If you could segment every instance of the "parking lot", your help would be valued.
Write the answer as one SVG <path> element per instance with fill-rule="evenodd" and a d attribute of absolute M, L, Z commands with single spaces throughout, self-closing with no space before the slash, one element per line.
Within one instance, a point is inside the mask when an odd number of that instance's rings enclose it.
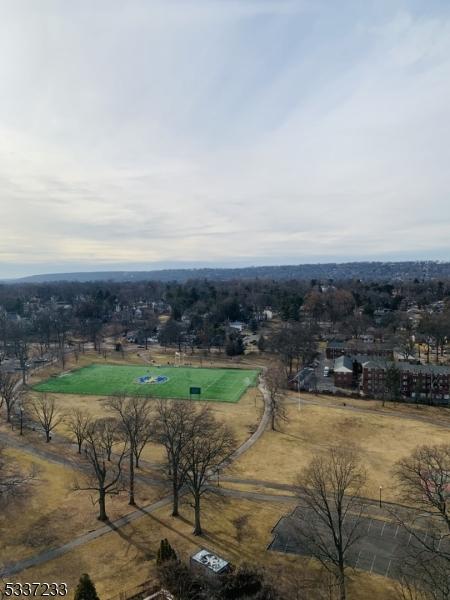
<path fill-rule="evenodd" d="M 324 354 L 321 354 L 318 359 L 319 363 L 315 370 L 316 378 L 316 385 L 318 390 L 322 392 L 330 392 L 334 393 L 337 389 L 334 384 L 334 379 L 332 374 L 332 370 L 334 365 L 334 361 L 326 358 Z M 329 373 L 326 377 L 325 373 L 325 367 L 328 367 Z"/>
<path fill-rule="evenodd" d="M 360 538 L 352 547 L 347 560 L 348 565 L 371 573 L 373 572 L 387 577 L 396 578 L 400 576 L 401 568 L 407 559 L 413 557 L 422 547 L 416 536 L 425 541 L 429 534 L 427 530 L 414 530 L 414 535 L 396 523 L 386 521 L 379 519 L 364 517 L 361 521 L 359 532 Z M 274 538 L 268 548 L 269 550 L 294 554 L 307 555 L 311 554 L 307 541 L 302 536 L 302 528 L 306 518 L 301 518 L 300 510 L 296 508 L 293 513 L 281 519 L 273 530 Z M 442 550 L 444 543 L 450 552 L 450 544 L 448 538 L 443 540 L 440 550 Z M 325 539 L 328 534 L 325 530 L 321 533 Z M 350 524 L 354 524 L 354 518 Z"/>

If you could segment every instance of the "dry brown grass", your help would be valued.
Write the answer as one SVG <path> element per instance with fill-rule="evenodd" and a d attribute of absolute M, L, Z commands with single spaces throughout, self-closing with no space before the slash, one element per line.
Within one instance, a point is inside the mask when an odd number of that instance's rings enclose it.
<path fill-rule="evenodd" d="M 395 486 L 390 473 L 395 461 L 411 452 L 419 443 L 435 442 L 448 442 L 449 432 L 447 427 L 396 417 L 387 418 L 370 413 L 365 414 L 336 408 L 305 405 L 299 410 L 297 405 L 288 405 L 288 421 L 283 427 L 283 432 L 267 431 L 261 439 L 233 465 L 233 473 L 237 476 L 289 484 L 295 482 L 297 474 L 311 459 L 314 455 L 325 450 L 332 445 L 356 445 L 359 449 L 362 463 L 368 470 L 368 482 L 366 493 L 369 497 L 378 498 L 379 486 L 383 486 L 383 498 L 396 501 Z"/>
<path fill-rule="evenodd" d="M 183 505 L 183 516 L 180 520 L 169 517 L 167 508 L 161 509 L 153 514 L 145 516 L 119 531 L 113 532 L 66 555 L 36 568 L 27 570 L 20 574 L 20 580 L 65 580 L 72 592 L 81 573 L 88 571 L 95 583 L 101 598 L 114 597 L 155 576 L 155 557 L 161 538 L 167 537 L 182 559 L 188 560 L 189 556 L 201 547 L 209 548 L 236 564 L 245 561 L 263 564 L 273 575 L 275 581 L 285 578 L 292 578 L 295 572 L 305 575 L 316 572 L 317 565 L 305 558 L 280 554 L 265 551 L 272 538 L 270 529 L 290 508 L 284 505 L 220 498 L 214 495 L 208 495 L 203 502 L 203 521 L 205 535 L 199 538 L 192 535 L 193 519 L 192 511 L 188 504 Z M 351 579 L 349 600 L 390 600 L 392 588 L 391 581 L 359 572 Z M 238 543 L 235 519 L 243 515 L 248 516 L 248 523 L 244 531 L 244 543 Z"/>
<path fill-rule="evenodd" d="M 9 503 L 7 508 L 1 511 L 0 526 L 2 534 L 2 543 L 0 547 L 0 562 L 9 562 L 21 559 L 53 546 L 58 546 L 83 533 L 98 527 L 97 514 L 98 509 L 95 500 L 95 493 L 84 491 L 73 491 L 75 478 L 82 483 L 84 476 L 70 466 L 59 465 L 33 456 L 26 451 L 9 449 L 6 454 L 22 473 L 36 472 L 35 479 L 27 488 L 26 494 L 21 498 Z M 127 495 L 124 493 L 119 496 L 107 498 L 107 510 L 111 520 L 130 512 L 130 508 L 127 503 Z M 147 486 L 140 481 L 137 485 L 137 503 L 147 504 L 160 498 L 164 493 L 163 488 Z"/>
<path fill-rule="evenodd" d="M 406 416 L 420 420 L 422 419 L 450 425 L 450 413 L 449 408 L 409 403 L 397 402 L 385 402 L 384 407 L 380 400 L 364 399 L 340 397 L 324 394 L 316 395 L 302 392 L 300 397 L 312 402 L 344 408 L 352 407 L 364 410 L 375 411 L 380 414 L 388 416 Z M 288 398 L 297 402 L 298 400 L 298 393 L 292 392 L 287 394 Z"/>
<path fill-rule="evenodd" d="M 267 552 L 266 548 L 271 539 L 271 530 L 281 516 L 290 510 L 290 502 L 262 502 L 207 494 L 204 499 L 203 512 L 204 538 L 192 536 L 193 520 L 192 510 L 188 498 L 183 502 L 181 519 L 170 518 L 170 507 L 163 508 L 150 515 L 146 515 L 120 530 L 112 532 L 57 559 L 21 573 L 18 580 L 65 580 L 73 590 L 81 573 L 89 572 L 96 584 L 101 598 L 111 598 L 155 576 L 155 555 L 161 539 L 166 537 L 185 560 L 198 548 L 204 546 L 236 563 L 245 560 L 261 563 L 272 569 L 276 577 L 286 577 L 295 572 L 306 573 L 317 568 L 315 563 L 304 558 Z M 292 484 L 298 471 L 316 454 L 333 444 L 360 446 L 362 462 L 367 466 L 369 477 L 367 495 L 377 498 L 381 484 L 384 498 L 395 499 L 390 470 L 395 461 L 412 450 L 418 443 L 448 441 L 448 427 L 420 421 L 400 418 L 401 414 L 420 415 L 439 419 L 440 411 L 426 407 L 419 409 L 389 405 L 382 409 L 379 402 L 344 399 L 347 404 L 359 409 L 370 408 L 380 413 L 350 411 L 342 407 L 342 399 L 321 396 L 324 406 L 304 405 L 299 412 L 297 405 L 289 405 L 287 422 L 282 433 L 268 431 L 226 474 L 231 476 Z M 29 514 L 23 517 L 12 509 L 3 537 L 8 540 L 0 559 L 11 561 L 34 553 L 46 547 L 63 543 L 69 539 L 98 526 L 96 511 L 86 493 L 67 494 L 67 483 L 74 473 L 70 469 L 32 459 L 42 471 L 41 480 L 31 496 Z M 257 424 L 262 410 L 262 401 L 258 390 L 252 389 L 236 404 L 212 403 L 211 407 L 218 416 L 234 428 L 239 441 L 246 439 Z M 349 600 L 393 600 L 393 582 L 384 578 L 363 573 L 356 575 L 350 586 Z M 77 405 L 96 417 L 108 414 L 99 397 L 60 395 L 55 397 L 62 412 Z M 39 518 L 53 523 L 44 532 L 54 536 L 54 540 L 42 539 L 40 545 L 31 548 L 23 542 L 26 533 L 39 531 Z M 223 482 L 226 487 L 282 495 L 290 492 L 257 485 L 245 486 Z M 126 495 L 108 504 L 112 518 L 128 512 Z M 151 462 L 163 462 L 162 449 L 150 443 L 143 457 Z M 243 515 L 248 517 L 248 526 L 242 542 L 238 543 L 235 519 Z M 148 502 L 158 497 L 158 491 L 138 484 L 139 500 Z M 108 362 L 139 363 L 139 357 L 134 352 L 123 359 L 119 356 L 108 356 Z M 50 445 L 73 457 L 73 449 L 55 439 Z M 271 358 L 265 355 L 252 362 L 255 357 L 246 357 L 240 364 L 265 364 Z M 82 366 L 98 359 L 98 354 L 82 355 L 77 366 Z M 221 356 L 212 356 L 213 366 L 230 365 L 230 361 Z M 196 355 L 190 361 L 207 366 L 203 357 Z M 16 451 L 18 461 L 30 461 L 28 455 Z M 45 444 L 34 435 L 31 442 L 45 448 Z M 167 353 L 153 354 L 162 362 Z M 68 434 L 63 425 L 58 433 Z"/>

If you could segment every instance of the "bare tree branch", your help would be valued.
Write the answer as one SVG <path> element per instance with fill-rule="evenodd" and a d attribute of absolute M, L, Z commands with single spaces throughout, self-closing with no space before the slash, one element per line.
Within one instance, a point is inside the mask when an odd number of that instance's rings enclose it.
<path fill-rule="evenodd" d="M 87 431 L 85 439 L 84 454 L 91 468 L 91 472 L 86 481 L 82 483 L 75 481 L 73 490 L 77 490 L 95 491 L 98 495 L 97 500 L 99 507 L 99 514 L 98 519 L 105 522 L 108 518 L 106 511 L 106 497 L 109 495 L 116 495 L 125 489 L 122 474 L 122 464 L 123 460 L 128 454 L 128 448 L 125 443 L 116 461 L 108 461 L 105 441 L 104 436 L 104 429 L 95 420 L 90 426 Z"/>
<path fill-rule="evenodd" d="M 341 600 L 346 599 L 346 569 L 348 565 L 348 554 L 355 543 L 360 539 L 362 534 L 360 526 L 363 507 L 361 499 L 361 492 L 366 480 L 366 474 L 358 459 L 356 450 L 332 446 L 325 455 L 315 457 L 311 462 L 299 475 L 297 480 L 300 505 L 296 512 L 299 517 L 298 533 L 310 553 L 322 563 L 325 568 L 333 572 L 338 580 Z"/>
<path fill-rule="evenodd" d="M 90 416 L 78 408 L 74 408 L 76 409 L 72 409 L 65 419 L 66 425 L 69 431 L 73 436 L 78 446 L 78 453 L 81 454 L 82 445 L 86 437 L 87 432 L 91 423 L 91 419 Z"/>
<path fill-rule="evenodd" d="M 44 431 L 46 436 L 46 443 L 50 442 L 51 438 L 51 433 L 55 428 L 58 425 L 62 422 L 63 416 L 58 411 L 56 407 L 55 400 L 53 397 L 49 397 L 44 393 L 32 402 L 33 411 Z"/>

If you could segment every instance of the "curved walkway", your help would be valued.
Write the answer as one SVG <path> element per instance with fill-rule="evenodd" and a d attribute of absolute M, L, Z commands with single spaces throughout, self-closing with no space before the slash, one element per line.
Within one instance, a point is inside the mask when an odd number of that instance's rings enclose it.
<path fill-rule="evenodd" d="M 69 542 L 61 546 L 47 550 L 33 556 L 11 564 L 5 565 L 0 568 L 0 577 L 10 576 L 19 573 L 28 568 L 35 567 L 48 561 L 59 557 L 73 550 L 109 533 L 127 525 L 146 514 L 149 514 L 172 502 L 172 495 L 168 495 L 162 499 L 140 508 L 114 521 L 109 522 L 95 530 L 76 537 Z M 268 393 L 261 378 L 260 383 L 258 387 L 262 393 L 264 401 L 264 412 L 258 427 L 251 437 L 247 440 L 225 461 L 220 466 L 220 468 L 225 468 L 251 447 L 262 435 L 269 421 L 270 415 L 270 410 L 268 400 Z M 38 450 L 35 455 L 47 456 L 47 452 Z M 23 447 L 21 443 L 17 443 L 18 447 Z M 52 455 L 51 460 L 56 460 Z"/>
<path fill-rule="evenodd" d="M 285 484 L 263 480 L 236 478 L 228 476 L 222 476 L 220 482 L 241 485 L 257 486 L 264 489 L 263 491 L 245 490 L 224 487 L 223 485 L 213 484 L 208 485 L 208 490 L 221 495 L 248 499 L 253 500 L 261 500 L 269 502 L 294 502 L 298 503 L 299 499 L 297 495 L 298 489 L 295 485 Z M 412 514 L 417 514 L 417 510 L 407 505 L 387 500 L 383 500 L 382 504 L 385 509 L 393 509 L 407 511 Z M 366 506 L 379 506 L 379 500 L 375 498 L 371 498 L 360 496 L 360 500 L 364 502 Z M 269 489 L 290 492 L 292 494 L 272 494 L 266 490 L 271 490 Z"/>

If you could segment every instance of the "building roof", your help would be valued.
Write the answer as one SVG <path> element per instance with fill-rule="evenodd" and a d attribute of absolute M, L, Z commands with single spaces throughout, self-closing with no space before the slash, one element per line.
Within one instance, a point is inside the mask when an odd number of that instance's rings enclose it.
<path fill-rule="evenodd" d="M 402 363 L 398 363 L 397 366 L 400 371 L 412 372 L 424 374 L 431 374 L 431 373 L 439 375 L 450 375 L 450 367 L 445 365 L 419 364 Z"/>
<path fill-rule="evenodd" d="M 385 369 L 392 365 L 394 365 L 402 372 L 426 374 L 446 375 L 450 375 L 450 366 L 443 365 L 421 364 L 414 364 L 403 362 L 394 363 L 391 361 L 380 360 L 375 359 L 363 364 L 363 368 L 374 369 Z"/>
<path fill-rule="evenodd" d="M 388 361 L 381 359 L 377 359 L 375 358 L 363 363 L 363 368 L 372 369 L 386 369 L 389 365 L 390 364 L 394 364 L 390 361 Z"/>
<path fill-rule="evenodd" d="M 352 338 L 354 339 L 346 340 L 346 341 L 334 339 L 328 342 L 327 348 L 342 350 L 347 349 L 358 351 L 358 349 L 364 350 L 375 349 L 392 350 L 393 346 L 391 343 L 387 342 L 371 341 L 367 341 L 360 339 Z"/>
<path fill-rule="evenodd" d="M 225 560 L 217 556 L 206 549 L 202 549 L 194 555 L 193 555 L 191 559 L 206 567 L 215 573 L 220 573 L 230 564 Z"/>
<path fill-rule="evenodd" d="M 353 359 L 346 355 L 344 355 L 337 358 L 334 362 L 334 373 L 344 373 L 353 372 Z"/>
<path fill-rule="evenodd" d="M 339 340 L 333 339 L 328 342 L 327 347 L 330 348 L 343 349 L 345 344 L 345 342 L 341 340 Z"/>
<path fill-rule="evenodd" d="M 304 367 L 293 377 L 291 381 L 303 381 L 308 378 L 312 375 L 314 374 L 314 368 L 310 367 Z"/>

